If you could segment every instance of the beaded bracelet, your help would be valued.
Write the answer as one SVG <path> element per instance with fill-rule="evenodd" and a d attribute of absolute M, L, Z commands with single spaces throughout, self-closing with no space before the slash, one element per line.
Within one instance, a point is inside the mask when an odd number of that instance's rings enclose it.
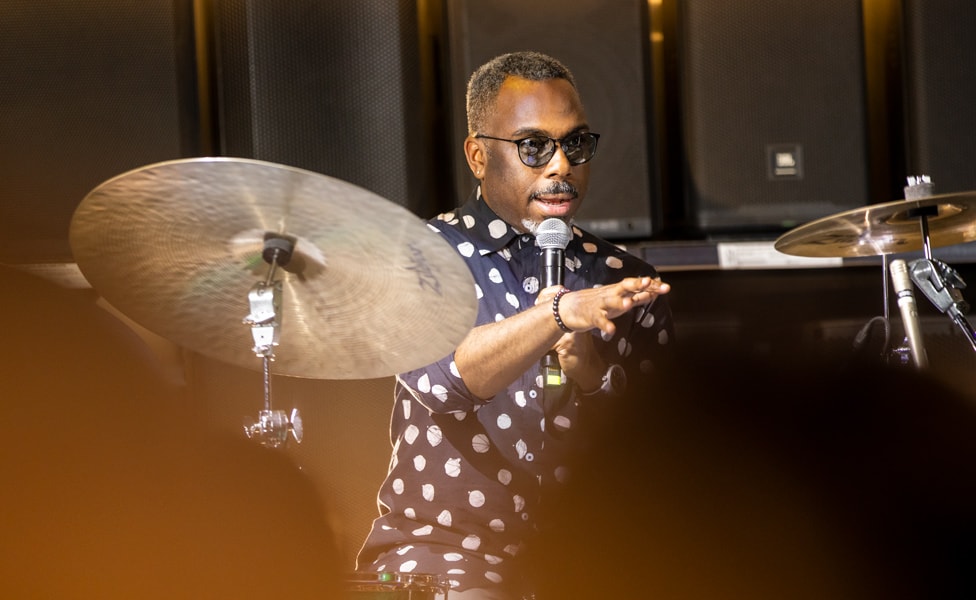
<path fill-rule="evenodd" d="M 574 332 L 573 330 L 566 326 L 562 320 L 559 313 L 559 301 L 563 295 L 570 291 L 566 288 L 562 288 L 554 295 L 552 306 L 552 311 L 557 325 L 564 331 L 568 333 Z"/>

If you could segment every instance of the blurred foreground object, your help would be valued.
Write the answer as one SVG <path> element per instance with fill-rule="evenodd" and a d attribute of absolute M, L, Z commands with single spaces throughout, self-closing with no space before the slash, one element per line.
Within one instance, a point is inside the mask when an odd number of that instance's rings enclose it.
<path fill-rule="evenodd" d="M 976 598 L 976 418 L 976 399 L 954 393 L 919 371 L 863 364 L 849 370 L 832 370 L 798 351 L 780 359 L 755 359 L 730 348 L 684 348 L 680 359 L 660 372 L 660 385 L 633 392 L 632 409 L 607 426 L 605 436 L 580 459 L 566 495 L 550 505 L 551 526 L 537 554 L 546 587 L 540 590 L 539 600 L 567 598 L 768 599 Z"/>
<path fill-rule="evenodd" d="M 201 414 L 147 362 L 142 341 L 111 314 L 96 306 L 92 293 L 64 290 L 17 271 L 1 269 L 6 292 L 0 297 L 0 313 L 6 315 L 1 403 L 7 428 L 0 440 L 0 478 L 5 488 L 0 500 L 0 571 L 5 595 L 14 598 L 336 598 L 341 576 L 335 546 L 320 500 L 309 481 L 285 456 L 246 441 L 206 430 Z"/>

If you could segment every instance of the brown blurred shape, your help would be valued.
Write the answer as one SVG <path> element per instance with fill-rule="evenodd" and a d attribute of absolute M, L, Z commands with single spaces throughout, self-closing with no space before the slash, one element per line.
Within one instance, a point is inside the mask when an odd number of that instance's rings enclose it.
<path fill-rule="evenodd" d="M 842 369 L 812 361 L 802 347 L 775 358 L 744 357 L 737 348 L 683 348 L 672 365 L 660 365 L 658 382 L 652 389 L 632 390 L 626 409 L 608 425 L 603 437 L 580 457 L 577 475 L 564 496 L 549 504 L 551 527 L 537 553 L 541 583 L 539 600 L 576 598 L 747 599 L 818 599 L 973 598 L 976 590 L 976 405 L 972 397 L 961 395 L 914 369 L 861 364 Z"/>
<path fill-rule="evenodd" d="M 0 312 L 3 316 L 2 405 L 5 431 L 0 438 L 0 578 L 5 596 L 24 598 L 337 598 L 342 568 L 321 501 L 310 482 L 286 456 L 244 439 L 211 431 L 181 386 L 161 372 L 146 344 L 126 324 L 98 305 L 92 290 L 66 290 L 15 270 L 4 268 Z"/>

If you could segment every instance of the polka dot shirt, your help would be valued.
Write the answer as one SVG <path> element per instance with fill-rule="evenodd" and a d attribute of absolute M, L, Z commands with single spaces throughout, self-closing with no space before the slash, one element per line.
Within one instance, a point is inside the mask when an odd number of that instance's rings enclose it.
<path fill-rule="evenodd" d="M 488 402 L 471 394 L 458 374 L 452 354 L 436 363 L 397 376 L 391 426 L 392 456 L 388 475 L 378 494 L 380 512 L 360 552 L 358 569 L 446 575 L 454 589 L 499 586 L 519 593 L 525 584 L 519 558 L 538 526 L 536 514 L 547 489 L 566 481 L 568 449 L 586 441 L 580 420 L 591 408 L 613 406 L 598 394 L 579 398 L 570 381 L 557 392 L 544 391 L 540 369 L 530 370 Z M 479 307 L 476 325 L 499 321 L 534 305 L 541 286 L 540 251 L 533 236 L 519 234 L 498 217 L 476 193 L 463 207 L 428 222 L 463 256 L 474 276 Z M 596 346 L 606 362 L 623 366 L 631 383 L 650 374 L 655 356 L 671 340 L 673 329 L 666 295 L 646 307 L 640 307 L 616 318 L 617 332 L 611 339 L 603 339 L 597 330 Z M 657 275 L 650 265 L 607 242 L 573 226 L 574 235 L 565 252 L 564 286 L 572 290 L 616 282 L 627 276 Z"/>

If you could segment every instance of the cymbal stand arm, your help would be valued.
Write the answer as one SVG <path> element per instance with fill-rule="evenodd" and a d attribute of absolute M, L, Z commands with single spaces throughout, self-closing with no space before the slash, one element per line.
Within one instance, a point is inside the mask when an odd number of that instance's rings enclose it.
<path fill-rule="evenodd" d="M 274 359 L 274 347 L 279 345 L 282 296 L 282 282 L 273 280 L 279 263 L 285 265 L 290 258 L 292 241 L 274 235 L 265 240 L 266 244 L 263 256 L 270 265 L 269 273 L 265 281 L 256 283 L 249 293 L 250 314 L 242 321 L 250 326 L 254 343 L 253 351 L 263 362 L 264 410 L 260 411 L 258 422 L 244 428 L 246 436 L 256 438 L 264 445 L 275 448 L 282 446 L 290 433 L 299 444 L 303 437 L 303 426 L 298 409 L 293 409 L 290 416 L 281 410 L 272 410 L 271 370 L 269 365 Z"/>
<path fill-rule="evenodd" d="M 888 285 L 889 267 L 888 254 L 882 254 L 882 278 L 883 300 L 883 318 L 887 323 L 890 315 L 889 310 L 889 290 Z"/>
<path fill-rule="evenodd" d="M 270 267 L 268 271 L 268 274 L 263 285 L 270 287 L 273 283 L 278 265 L 279 258 L 281 255 L 281 250 L 275 247 L 272 251 L 272 257 L 270 261 Z"/>
<path fill-rule="evenodd" d="M 250 291 L 248 295 L 251 313 L 242 321 L 251 327 L 252 338 L 254 342 L 253 350 L 256 356 L 262 359 L 264 375 L 265 405 L 266 410 L 271 410 L 270 364 L 274 359 L 274 347 L 279 344 L 280 334 L 280 325 L 278 319 L 281 301 L 282 286 L 280 282 L 270 284 L 263 282 L 259 282 Z"/>
<path fill-rule="evenodd" d="M 932 260 L 932 254 L 927 216 L 923 213 L 920 217 L 920 226 L 922 235 L 924 258 Z"/>
<path fill-rule="evenodd" d="M 906 200 L 910 200 L 919 199 L 931 196 L 934 190 L 934 184 L 929 176 L 925 175 L 909 176 L 907 180 L 908 185 L 904 187 L 904 195 Z M 924 255 L 926 259 L 932 259 L 932 254 L 930 240 L 930 233 L 927 218 L 930 214 L 938 216 L 938 207 L 934 206 L 919 210 L 914 215 L 919 217 L 921 230 Z"/>
<path fill-rule="evenodd" d="M 268 356 L 262 357 L 263 367 L 263 381 L 264 403 L 264 408 L 267 412 L 272 410 L 272 397 L 270 367 L 271 359 Z"/>
<path fill-rule="evenodd" d="M 952 318 L 953 322 L 961 329 L 967 338 L 973 350 L 976 351 L 976 332 L 964 315 L 958 314 L 960 315 L 953 315 Z"/>
<path fill-rule="evenodd" d="M 277 317 L 280 310 L 282 290 L 280 282 L 275 284 L 275 277 L 279 259 L 282 255 L 282 249 L 273 247 L 267 247 L 266 252 L 270 249 L 271 256 L 270 265 L 263 289 L 273 289 L 273 296 L 270 310 L 272 333 L 272 341 L 270 346 L 266 344 L 266 338 L 263 333 L 253 334 L 253 328 L 257 325 L 252 323 L 252 335 L 255 335 L 255 352 L 262 358 L 263 366 L 264 406 L 266 411 L 272 411 L 272 401 L 270 364 L 274 359 L 274 351 L 273 346 L 278 345 L 280 336 L 280 328 Z M 254 313 L 254 306 L 252 302 L 252 316 Z"/>

